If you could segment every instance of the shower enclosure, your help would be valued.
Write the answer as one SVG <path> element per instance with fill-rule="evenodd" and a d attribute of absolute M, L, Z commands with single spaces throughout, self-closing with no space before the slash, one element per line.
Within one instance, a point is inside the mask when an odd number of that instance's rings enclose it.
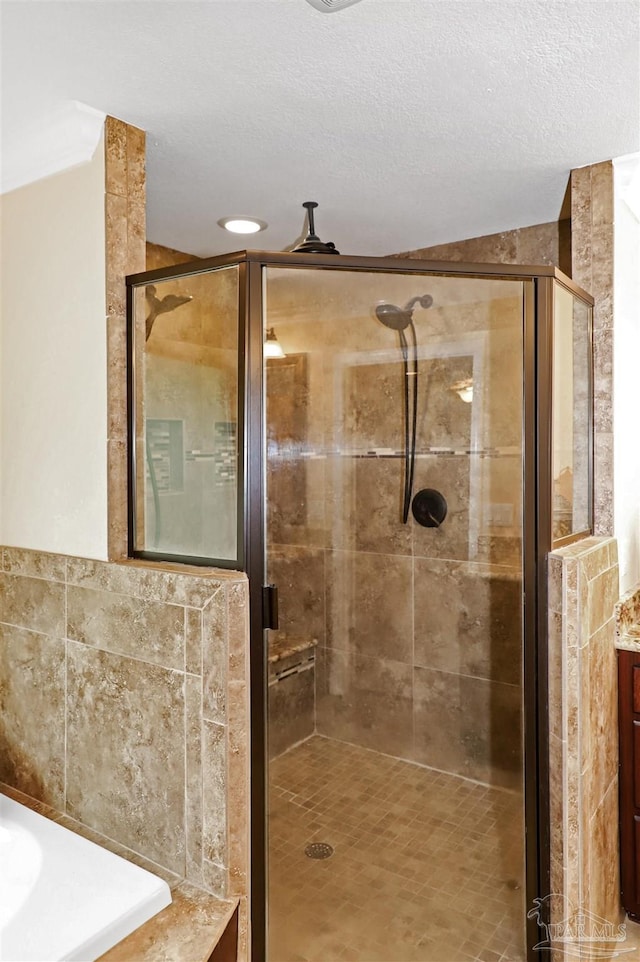
<path fill-rule="evenodd" d="M 533 899 L 548 895 L 550 860 L 547 763 L 546 554 L 591 530 L 591 298 L 555 269 L 319 255 L 244 252 L 129 277 L 130 554 L 247 570 L 251 596 L 252 948 L 254 962 L 414 960 L 531 959 L 540 937 Z M 266 331 L 284 356 L 264 357 Z"/>

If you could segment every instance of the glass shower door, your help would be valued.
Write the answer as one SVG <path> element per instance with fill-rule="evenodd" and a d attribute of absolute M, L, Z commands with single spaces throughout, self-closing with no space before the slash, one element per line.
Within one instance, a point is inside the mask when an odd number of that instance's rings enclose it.
<path fill-rule="evenodd" d="M 134 438 L 132 463 L 134 486 L 132 537 L 133 552 L 152 557 L 173 556 L 185 561 L 198 561 L 242 568 L 243 540 L 242 512 L 243 468 L 243 415 L 244 403 L 240 344 L 244 335 L 239 312 L 239 273 L 237 265 L 137 284 L 132 291 L 130 336 L 134 359 L 131 398 Z"/>
<path fill-rule="evenodd" d="M 273 328 L 286 356 L 266 360 L 267 506 L 267 577 L 279 587 L 280 629 L 268 632 L 269 962 L 343 960 L 462 960 L 484 953 L 524 960 L 523 667 L 522 631 L 523 319 L 526 281 L 510 279 L 270 267 L 264 270 L 265 329 Z"/>

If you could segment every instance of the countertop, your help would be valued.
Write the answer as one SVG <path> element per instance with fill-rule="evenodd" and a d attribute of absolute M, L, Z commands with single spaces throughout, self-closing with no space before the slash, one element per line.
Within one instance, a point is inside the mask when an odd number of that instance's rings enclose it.
<path fill-rule="evenodd" d="M 640 625 L 631 625 L 616 635 L 616 649 L 640 652 Z"/>
<path fill-rule="evenodd" d="M 616 649 L 640 652 L 640 588 L 636 587 L 626 593 L 615 606 L 616 630 Z"/>

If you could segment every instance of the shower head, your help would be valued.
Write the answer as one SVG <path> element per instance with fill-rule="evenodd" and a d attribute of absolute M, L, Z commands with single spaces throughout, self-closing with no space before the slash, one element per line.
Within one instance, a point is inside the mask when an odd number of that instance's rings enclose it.
<path fill-rule="evenodd" d="M 156 292 L 156 287 L 153 285 L 148 285 L 145 290 L 145 294 L 149 307 L 149 314 L 146 319 L 146 340 L 150 336 L 153 325 L 157 317 L 161 314 L 170 312 L 176 309 L 180 306 L 192 300 L 192 295 L 184 295 L 168 294 L 162 299 L 158 298 Z"/>
<path fill-rule="evenodd" d="M 376 306 L 375 313 L 378 320 L 387 327 L 393 330 L 402 331 L 408 326 L 412 319 L 412 311 L 406 311 L 392 304 L 386 303 L 381 303 Z"/>
<path fill-rule="evenodd" d="M 392 304 L 383 302 L 378 304 L 375 309 L 375 313 L 378 320 L 387 327 L 393 330 L 402 331 L 407 328 L 412 321 L 414 308 L 418 304 L 425 309 L 429 308 L 433 302 L 433 297 L 428 294 L 411 298 L 403 308 L 398 307 Z"/>
<path fill-rule="evenodd" d="M 433 297 L 428 294 L 414 296 L 402 308 L 386 302 L 379 302 L 375 308 L 376 318 L 386 327 L 397 332 L 402 357 L 403 369 L 404 429 L 404 490 L 402 516 L 403 523 L 407 524 L 411 500 L 415 468 L 418 406 L 418 376 L 419 372 L 418 339 L 413 321 L 413 313 L 417 304 L 427 310 L 433 303 Z M 411 336 L 408 341 L 404 331 L 410 329 Z"/>
<path fill-rule="evenodd" d="M 332 254 L 339 255 L 339 251 L 335 249 L 335 244 L 331 242 L 323 243 L 315 232 L 314 215 L 314 209 L 318 207 L 317 202 L 311 201 L 306 201 L 302 206 L 307 210 L 308 226 L 308 232 L 305 240 L 291 249 L 292 253 Z"/>

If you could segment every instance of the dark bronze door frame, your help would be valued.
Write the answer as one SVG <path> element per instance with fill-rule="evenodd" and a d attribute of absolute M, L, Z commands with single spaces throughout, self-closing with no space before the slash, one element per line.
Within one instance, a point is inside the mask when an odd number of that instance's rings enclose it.
<path fill-rule="evenodd" d="M 240 318 L 245 318 L 244 363 L 244 567 L 249 579 L 250 599 L 251 823 L 251 904 L 252 962 L 265 962 L 267 955 L 267 725 L 266 708 L 267 670 L 264 599 L 266 563 L 265 518 L 265 431 L 263 351 L 262 272 L 266 266 L 467 277 L 519 278 L 525 281 L 523 382 L 524 386 L 524 506 L 523 529 L 524 681 L 524 785 L 526 829 L 526 905 L 532 907 L 534 899 L 550 892 L 547 613 L 547 558 L 551 545 L 551 332 L 553 313 L 553 285 L 556 280 L 590 304 L 592 299 L 556 268 L 320 255 L 245 251 L 127 277 L 130 304 L 132 286 L 234 264 L 240 264 Z M 526 921 L 529 962 L 538 958 L 533 948 L 542 935 L 535 918 Z"/>
<path fill-rule="evenodd" d="M 505 267 L 501 265 L 438 264 L 426 262 L 379 259 L 307 256 L 301 263 L 300 255 L 279 255 L 277 263 L 288 266 L 427 273 L 467 276 L 521 277 L 532 282 L 525 295 L 523 376 L 524 382 L 524 543 L 523 547 L 524 655 L 524 789 L 526 829 L 526 906 L 531 907 L 535 898 L 549 894 L 550 878 L 548 748 L 547 557 L 551 547 L 551 432 L 550 428 L 552 291 L 554 278 L 584 297 L 584 293 L 554 268 Z M 248 568 L 252 599 L 251 631 L 252 703 L 252 962 L 265 962 L 268 956 L 266 939 L 268 882 L 266 817 L 267 811 L 266 659 L 262 606 L 262 586 L 266 583 L 265 568 L 264 511 L 262 503 L 250 512 L 250 529 L 255 542 L 248 552 L 256 567 Z M 253 366 L 249 382 L 253 393 L 260 383 L 260 397 L 250 401 L 256 432 L 263 417 L 264 373 Z M 536 918 L 525 919 L 528 962 L 538 959 L 533 947 L 543 938 Z M 252 311 L 248 329 L 254 330 L 253 351 L 261 350 L 263 319 Z M 264 465 L 259 465 L 260 481 L 252 487 L 251 504 L 264 482 Z M 261 298 L 257 279 L 252 291 L 259 296 L 261 316 Z M 269 255 L 263 262 L 270 265 L 275 262 Z M 263 437 L 259 449 L 265 450 Z"/>

